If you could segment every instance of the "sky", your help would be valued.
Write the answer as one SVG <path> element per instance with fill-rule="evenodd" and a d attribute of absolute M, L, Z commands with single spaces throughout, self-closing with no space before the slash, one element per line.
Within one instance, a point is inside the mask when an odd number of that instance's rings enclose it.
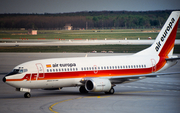
<path fill-rule="evenodd" d="M 120 11 L 124 10 L 129 11 L 144 11 L 163 10 L 167 10 L 180 9 L 180 0 L 0 0 L 0 12 L 1 14 L 6 13 L 36 13 L 40 14 L 47 13 L 65 13 L 72 12 L 91 11 Z"/>

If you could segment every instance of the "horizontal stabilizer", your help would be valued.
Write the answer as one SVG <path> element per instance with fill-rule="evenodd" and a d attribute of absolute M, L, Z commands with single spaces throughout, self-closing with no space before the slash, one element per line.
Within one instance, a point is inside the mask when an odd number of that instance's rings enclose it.
<path fill-rule="evenodd" d="M 180 60 L 180 57 L 176 58 L 166 58 L 166 61 L 169 61 Z"/>

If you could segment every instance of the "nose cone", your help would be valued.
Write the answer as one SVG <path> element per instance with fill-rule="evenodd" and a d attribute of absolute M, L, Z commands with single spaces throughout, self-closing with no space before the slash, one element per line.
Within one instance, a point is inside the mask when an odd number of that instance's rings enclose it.
<path fill-rule="evenodd" d="M 6 82 L 6 78 L 4 76 L 2 80 L 4 82 Z"/>

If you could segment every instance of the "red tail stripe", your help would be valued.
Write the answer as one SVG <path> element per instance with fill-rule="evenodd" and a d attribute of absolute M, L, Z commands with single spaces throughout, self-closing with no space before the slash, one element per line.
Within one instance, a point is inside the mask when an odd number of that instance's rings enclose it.
<path fill-rule="evenodd" d="M 179 18 L 176 24 L 168 38 L 165 43 L 160 53 L 159 52 L 159 56 L 164 56 L 164 57 L 168 55 L 174 46 L 176 35 L 177 30 L 179 21 Z"/>

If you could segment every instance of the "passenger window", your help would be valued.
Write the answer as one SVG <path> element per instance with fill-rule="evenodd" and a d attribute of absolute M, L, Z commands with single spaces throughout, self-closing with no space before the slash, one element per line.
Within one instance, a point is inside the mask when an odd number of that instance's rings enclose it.
<path fill-rule="evenodd" d="M 49 69 L 47 69 L 47 72 L 49 72 Z"/>
<path fill-rule="evenodd" d="M 61 70 L 62 69 L 59 69 L 59 73 Z"/>
<path fill-rule="evenodd" d="M 66 71 L 66 68 L 63 70 Z"/>
<path fill-rule="evenodd" d="M 56 69 L 56 72 L 58 72 L 58 69 Z"/>
<path fill-rule="evenodd" d="M 122 65 L 121 68 L 122 70 Z"/>
<path fill-rule="evenodd" d="M 73 68 L 73 71 L 75 71 L 75 68 Z"/>
<path fill-rule="evenodd" d="M 112 69 L 114 69 L 114 66 L 112 66 Z"/>
<path fill-rule="evenodd" d="M 78 68 L 76 68 L 76 71 L 78 71 Z"/>
<path fill-rule="evenodd" d="M 105 65 L 104 68 L 105 69 L 106 69 Z"/>
<path fill-rule="evenodd" d="M 100 68 L 103 69 L 103 67 Z"/>
<path fill-rule="evenodd" d="M 146 67 L 146 65 L 143 66 Z"/>
<path fill-rule="evenodd" d="M 111 65 L 110 68 L 111 70 Z"/>
<path fill-rule="evenodd" d="M 133 65 L 131 65 L 131 68 L 133 68 Z"/>
<path fill-rule="evenodd" d="M 86 70 L 85 66 L 84 69 L 85 70 Z"/>
<path fill-rule="evenodd" d="M 91 70 L 91 67 L 89 67 L 89 70 Z"/>
<path fill-rule="evenodd" d="M 83 68 L 80 69 L 83 70 Z"/>
<path fill-rule="evenodd" d="M 108 69 L 109 69 L 108 65 L 107 68 Z"/>
<path fill-rule="evenodd" d="M 92 71 L 94 68 L 95 67 L 92 67 Z"/>
<path fill-rule="evenodd" d="M 130 68 L 130 64 L 128 67 Z"/>
<path fill-rule="evenodd" d="M 53 69 L 53 72 L 55 72 L 55 69 Z"/>
<path fill-rule="evenodd" d="M 122 67 L 125 68 L 125 66 Z"/>
<path fill-rule="evenodd" d="M 67 71 L 69 71 L 69 68 L 67 68 Z"/>
<path fill-rule="evenodd" d="M 118 70 L 120 67 L 121 66 L 118 66 Z"/>
<path fill-rule="evenodd" d="M 115 66 L 115 69 L 117 69 L 117 66 Z"/>
<path fill-rule="evenodd" d="M 139 68 L 141 68 L 141 65 L 139 65 Z"/>
<path fill-rule="evenodd" d="M 100 70 L 100 67 L 98 67 L 98 70 Z"/>
<path fill-rule="evenodd" d="M 52 72 L 51 68 L 50 71 L 51 72 Z"/>
<path fill-rule="evenodd" d="M 63 68 L 62 71 L 64 71 Z"/>
<path fill-rule="evenodd" d="M 88 71 L 88 66 L 87 69 Z"/>
<path fill-rule="evenodd" d="M 70 68 L 70 71 L 72 71 L 72 68 Z"/>
<path fill-rule="evenodd" d="M 143 64 L 142 67 L 143 69 Z"/>

